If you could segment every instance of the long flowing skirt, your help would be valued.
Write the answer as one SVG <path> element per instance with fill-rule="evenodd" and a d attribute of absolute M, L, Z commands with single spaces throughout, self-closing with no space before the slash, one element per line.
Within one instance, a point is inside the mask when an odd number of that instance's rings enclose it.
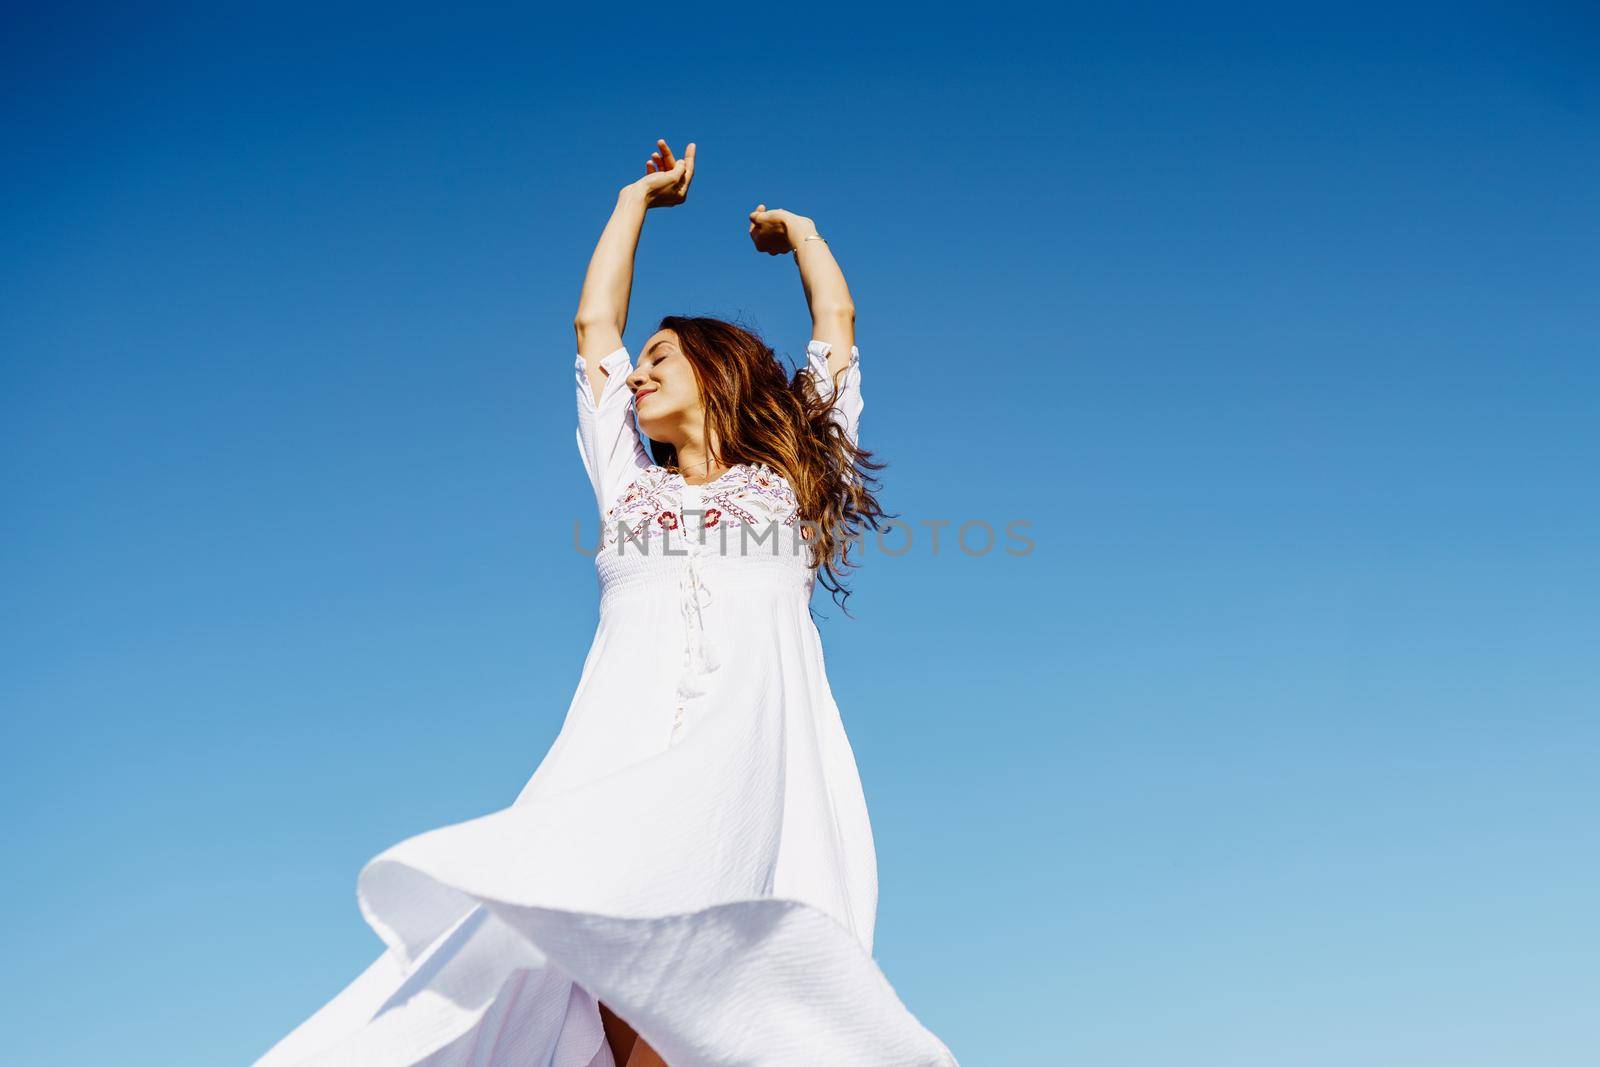
<path fill-rule="evenodd" d="M 598 1013 L 599 1000 L 627 1021 L 673 1067 L 749 1064 L 954 1065 L 957 1060 L 904 1006 L 871 955 L 877 891 L 875 854 L 858 769 L 824 673 L 820 638 L 807 613 L 759 600 L 718 615 L 711 637 L 721 649 L 720 663 L 685 697 L 680 651 L 660 636 L 682 626 L 668 598 L 622 589 L 607 598 L 572 706 L 555 742 L 513 805 L 409 838 L 371 859 L 358 878 L 359 909 L 387 948 L 363 973 L 256 1062 L 257 1066 L 614 1067 Z"/>

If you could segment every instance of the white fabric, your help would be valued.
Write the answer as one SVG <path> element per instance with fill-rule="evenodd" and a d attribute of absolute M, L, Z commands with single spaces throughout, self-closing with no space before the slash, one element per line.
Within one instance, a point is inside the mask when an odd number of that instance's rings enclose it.
<path fill-rule="evenodd" d="M 839 388 L 839 395 L 834 397 L 835 383 L 827 368 L 827 359 L 832 347 L 830 343 L 814 339 L 808 344 L 807 353 L 808 369 L 823 399 L 833 398 L 833 414 L 836 422 L 843 426 L 851 443 L 858 442 L 858 425 L 864 404 L 860 392 L 859 347 L 852 345 L 848 364 Z"/>
<path fill-rule="evenodd" d="M 610 373 L 598 405 L 577 359 L 578 443 L 605 525 L 596 565 L 601 601 L 599 625 L 561 731 L 513 805 L 404 840 L 370 860 L 358 877 L 359 909 L 388 948 L 364 973 L 257 1061 L 257 1066 L 616 1067 L 603 1036 L 597 999 L 628 1021 L 674 1067 L 750 1065 L 955 1066 L 951 1052 L 907 1010 L 871 956 L 877 896 L 876 855 L 858 770 L 825 674 L 822 645 L 807 606 L 814 582 L 788 482 L 767 467 L 743 464 L 699 488 L 651 464 L 633 421 L 628 352 L 621 347 L 602 361 Z M 861 410 L 856 348 L 833 411 L 853 437 Z M 829 396 L 825 342 L 811 342 L 807 365 Z"/>

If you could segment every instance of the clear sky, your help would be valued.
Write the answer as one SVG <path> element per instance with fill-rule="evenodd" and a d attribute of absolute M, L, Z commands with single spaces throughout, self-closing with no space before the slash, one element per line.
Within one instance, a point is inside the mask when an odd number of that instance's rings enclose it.
<path fill-rule="evenodd" d="M 810 334 L 794 264 L 752 250 L 744 217 L 759 201 L 814 217 L 846 272 L 858 309 L 866 443 L 889 462 L 882 499 L 916 534 L 903 556 L 868 553 L 847 620 L 818 595 L 830 675 L 863 775 L 881 863 L 877 958 L 907 1004 L 967 1065 L 1053 1063 L 1125 1067 L 1592 1064 L 1600 1047 L 1596 758 L 1600 758 L 1600 304 L 1600 20 L 1587 4 L 966 8 L 585 8 L 515 15 L 288 4 L 207 13 L 11 8 L 1 38 L 0 478 L 3 482 L 0 796 L 7 816 L 6 1062 L 214 1067 L 249 1062 L 338 990 L 382 950 L 354 905 L 357 870 L 390 843 L 510 803 L 557 734 L 597 620 L 593 565 L 570 547 L 593 507 L 573 438 L 572 318 L 585 264 L 620 186 L 638 176 L 656 136 L 699 146 L 690 203 L 648 218 L 625 338 L 635 350 L 666 312 L 737 316 L 795 360 Z M 959 524 L 1027 522 L 1032 552 L 966 555 L 950 541 Z"/>

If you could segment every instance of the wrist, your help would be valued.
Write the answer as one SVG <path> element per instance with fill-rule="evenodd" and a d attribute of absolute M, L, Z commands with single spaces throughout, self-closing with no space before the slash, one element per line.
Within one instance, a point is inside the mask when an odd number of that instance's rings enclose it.
<path fill-rule="evenodd" d="M 648 199 L 646 191 L 640 183 L 635 182 L 621 188 L 618 194 L 618 206 L 625 205 L 644 207 L 648 207 Z"/>
<path fill-rule="evenodd" d="M 814 221 L 807 217 L 786 213 L 783 221 L 785 232 L 792 244 L 797 244 L 806 237 L 818 232 Z"/>

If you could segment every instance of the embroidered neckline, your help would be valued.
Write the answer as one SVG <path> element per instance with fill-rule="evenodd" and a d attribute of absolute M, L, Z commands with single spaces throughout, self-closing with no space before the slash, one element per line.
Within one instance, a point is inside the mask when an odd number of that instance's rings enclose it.
<path fill-rule="evenodd" d="M 701 522 L 707 528 L 733 522 L 754 526 L 770 520 L 790 528 L 798 522 L 798 504 L 791 486 L 775 469 L 761 462 L 737 463 L 711 481 L 697 486 L 689 486 L 680 474 L 657 464 L 649 464 L 606 513 L 602 535 L 602 549 L 623 538 L 648 540 L 682 527 L 684 507 L 692 502 L 705 509 Z"/>
<path fill-rule="evenodd" d="M 681 488 L 703 490 L 709 490 L 728 480 L 751 465 L 740 463 L 736 463 L 723 473 L 705 483 L 693 484 L 687 483 L 682 474 L 674 471 L 666 471 L 668 480 L 673 481 Z"/>

